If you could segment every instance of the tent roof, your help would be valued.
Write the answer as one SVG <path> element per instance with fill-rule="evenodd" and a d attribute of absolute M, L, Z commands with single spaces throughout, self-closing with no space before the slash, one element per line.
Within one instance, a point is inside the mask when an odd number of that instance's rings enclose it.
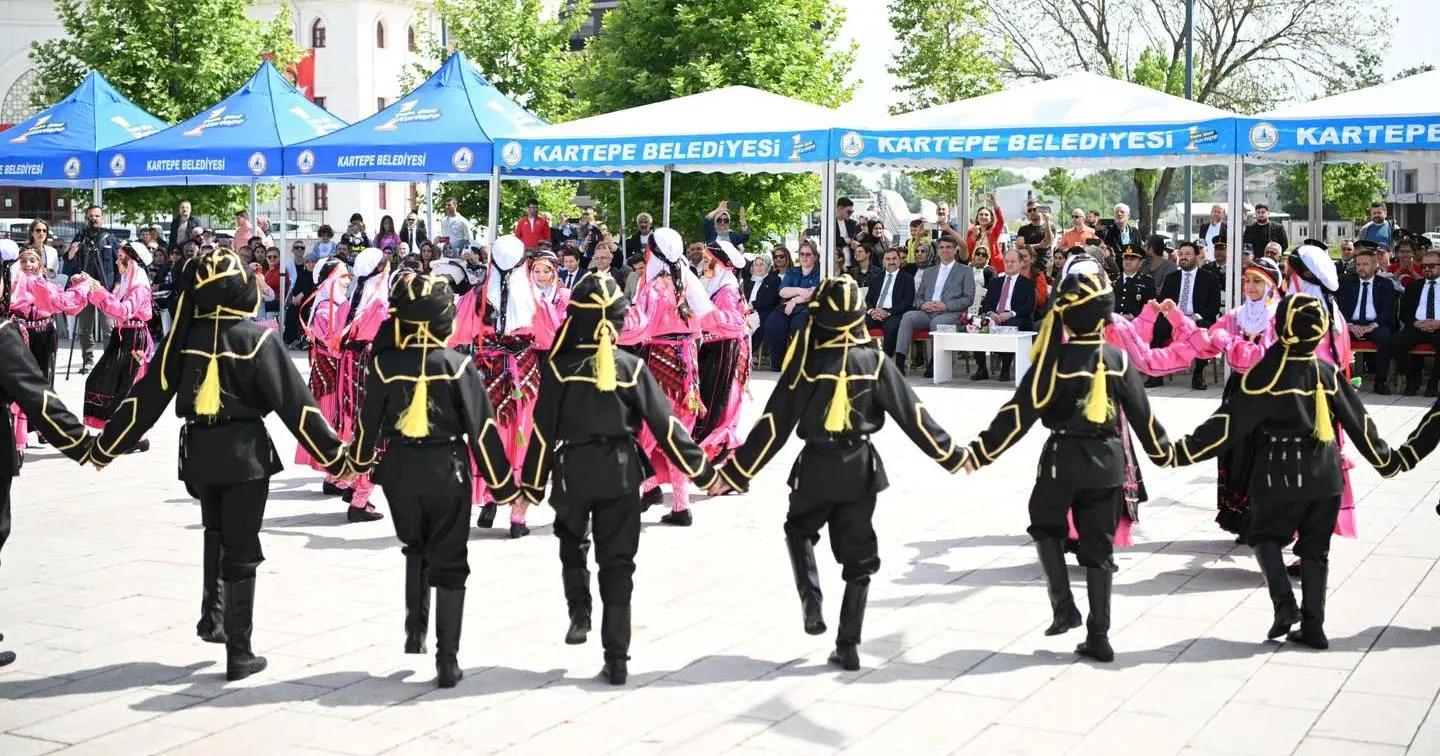
<path fill-rule="evenodd" d="M 1385 161 L 1401 159 L 1440 162 L 1440 109 L 1428 95 L 1440 89 L 1440 71 L 1430 71 L 1402 79 L 1282 107 L 1241 120 L 1241 133 L 1249 138 L 1240 143 L 1248 159 L 1283 160 L 1303 160 L 1318 152 L 1324 152 L 1326 161 Z"/>
<path fill-rule="evenodd" d="M 77 185 L 94 179 L 98 174 L 97 154 L 100 150 L 153 134 L 165 128 L 165 124 L 116 91 L 100 73 L 92 70 L 76 89 L 59 102 L 32 117 L 0 133 L 4 146 L 0 153 L 0 183 L 57 186 Z"/>
<path fill-rule="evenodd" d="M 480 74 L 462 52 L 454 52 L 433 75 L 409 94 L 377 113 L 346 128 L 307 141 L 285 151 L 287 174 L 316 179 L 398 180 L 488 178 L 493 164 L 493 140 L 546 124 L 506 96 Z"/>
<path fill-rule="evenodd" d="M 920 168 L 954 166 L 963 158 L 980 165 L 1055 163 L 1115 167 L 1186 163 L 1225 162 L 1232 144 L 1234 114 L 1140 85 L 1100 75 L 1081 72 L 887 118 L 877 118 L 861 130 L 864 144 L 854 141 L 840 146 L 852 162 Z M 910 149 L 883 150 L 871 143 L 871 136 L 917 136 L 943 137 L 941 145 L 910 143 Z M 1207 138 L 1202 141 L 1192 138 L 1192 126 Z M 988 145 L 982 140 L 987 136 L 994 138 Z"/>
<path fill-rule="evenodd" d="M 515 167 L 600 171 L 620 169 L 627 171 L 661 171 L 668 165 L 676 172 L 815 172 L 814 164 L 828 160 L 828 129 L 838 121 L 836 113 L 828 108 L 746 86 L 733 86 L 526 131 L 501 146 L 505 165 Z"/>
<path fill-rule="evenodd" d="M 281 148 L 341 129 L 347 124 L 314 104 L 290 84 L 273 64 L 266 60 L 246 83 L 231 95 L 189 119 L 156 134 L 101 153 L 104 176 L 126 183 L 192 184 L 245 183 L 257 178 L 271 178 L 281 176 Z"/>

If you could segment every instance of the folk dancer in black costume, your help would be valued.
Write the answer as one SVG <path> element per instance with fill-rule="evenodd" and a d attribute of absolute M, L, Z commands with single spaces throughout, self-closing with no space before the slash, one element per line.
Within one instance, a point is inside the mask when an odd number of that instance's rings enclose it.
<path fill-rule="evenodd" d="M 471 459 L 498 503 L 507 503 L 520 496 L 483 381 L 470 358 L 445 347 L 457 312 L 450 278 L 401 271 L 389 289 L 390 318 L 380 329 L 373 344 L 363 408 L 350 453 L 352 472 L 372 475 L 385 492 L 406 561 L 405 653 L 424 654 L 429 620 L 431 586 L 435 589 L 436 668 L 439 688 L 453 688 L 463 676 L 458 657 L 468 567 L 469 516 L 472 492 Z"/>
<path fill-rule="evenodd" d="M 1029 505 L 1031 535 L 1046 577 L 1053 618 L 1045 635 L 1058 635 L 1081 625 L 1082 617 L 1071 592 L 1062 543 L 1067 533 L 1067 515 L 1071 515 L 1078 535 L 1077 558 L 1085 569 L 1089 611 L 1086 639 L 1075 651 L 1101 662 L 1113 662 L 1114 652 L 1109 639 L 1115 534 L 1123 503 L 1126 468 L 1123 433 L 1129 432 L 1115 421 L 1117 405 L 1148 456 L 1158 463 L 1168 461 L 1173 452 L 1147 400 L 1141 375 L 1125 352 L 1105 343 L 1104 329 L 1114 307 L 1114 294 L 1107 277 L 1093 264 L 1062 279 L 1036 342 L 1033 364 L 1013 398 L 1001 408 L 993 422 L 968 448 L 967 471 L 989 464 L 1016 443 L 1037 419 L 1052 431 L 1042 452 Z"/>
<path fill-rule="evenodd" d="M 21 326 L 12 319 L 10 304 L 13 265 L 18 251 L 14 242 L 0 246 L 0 408 L 6 408 L 16 402 L 42 438 L 68 457 L 82 464 L 90 460 L 93 440 L 82 423 L 50 388 L 49 381 L 27 346 Z M 11 529 L 11 486 L 14 478 L 19 475 L 23 461 L 22 452 L 8 441 L 14 437 L 11 412 L 0 410 L 5 424 L 1 435 L 7 448 L 0 448 L 0 551 L 8 539 Z M 0 651 L 0 668 L 16 661 L 14 652 Z"/>
<path fill-rule="evenodd" d="M 960 469 L 965 457 L 914 394 L 895 364 L 884 356 L 864 325 L 865 301 L 853 279 L 843 276 L 822 281 L 811 301 L 806 332 L 794 341 L 764 412 L 739 449 L 720 471 L 721 481 L 710 489 L 711 495 L 748 490 L 752 478 L 780 451 L 793 429 L 805 444 L 788 477 L 791 491 L 784 532 L 802 608 L 805 633 L 818 636 L 826 631 L 822 608 L 822 595 L 814 549 L 821 527 L 828 527 L 832 553 L 841 566 L 845 585 L 835 649 L 828 662 L 852 671 L 860 668 L 859 650 L 870 579 L 880 568 L 877 539 L 872 524 L 877 495 L 889 485 L 884 466 L 869 437 L 881 429 L 888 413 L 916 445 L 952 474 Z"/>
<path fill-rule="evenodd" d="M 532 504 L 541 502 L 553 469 L 551 496 L 570 623 L 565 643 L 584 644 L 591 628 L 591 600 L 587 560 L 592 522 L 602 605 L 601 636 L 605 660 L 603 675 L 613 685 L 625 684 L 631 632 L 631 593 L 640 532 L 640 485 L 653 472 L 637 438 L 642 424 L 650 430 L 666 458 L 704 489 L 718 480 L 714 468 L 673 413 L 670 402 L 641 359 L 615 346 L 630 305 L 621 288 L 607 272 L 591 271 L 573 288 L 566 316 L 543 367 L 533 429 L 528 442 L 521 481 L 524 494 Z"/>
<path fill-rule="evenodd" d="M 155 423 L 173 398 L 177 415 L 185 420 L 179 438 L 179 476 L 190 494 L 199 500 L 204 531 L 204 581 L 198 635 L 207 642 L 226 644 L 227 680 L 240 680 L 266 668 L 266 660 L 252 653 L 251 640 L 257 566 L 264 561 L 259 535 L 272 476 L 284 468 L 262 420 L 275 411 L 306 453 L 330 474 L 341 475 L 345 467 L 344 450 L 334 428 L 328 423 L 277 334 L 250 321 L 261 307 L 257 281 L 248 267 L 229 249 L 209 250 L 188 261 L 182 275 L 175 323 L 142 378 L 119 403 L 96 443 L 92 458 L 98 469 L 128 451 Z"/>
<path fill-rule="evenodd" d="M 1418 459 L 1414 451 L 1391 450 L 1381 438 L 1351 384 L 1343 378 L 1338 367 L 1315 353 L 1330 330 L 1330 309 L 1317 297 L 1294 293 L 1281 301 L 1274 316 L 1277 341 L 1242 379 L 1237 391 L 1189 436 L 1175 443 L 1172 465 L 1189 465 L 1250 439 L 1253 462 L 1249 483 L 1250 521 L 1245 541 L 1252 546 L 1274 606 L 1274 619 L 1266 637 L 1273 639 L 1289 634 L 1290 640 L 1318 649 L 1329 648 L 1323 628 L 1330 543 L 1341 508 L 1342 474 L 1335 443 L 1342 427 L 1362 456 L 1386 478 L 1411 468 Z M 1280 551 L 1293 540 L 1300 565 L 1303 604 L 1298 607 Z M 1299 632 L 1289 631 L 1298 622 Z"/>

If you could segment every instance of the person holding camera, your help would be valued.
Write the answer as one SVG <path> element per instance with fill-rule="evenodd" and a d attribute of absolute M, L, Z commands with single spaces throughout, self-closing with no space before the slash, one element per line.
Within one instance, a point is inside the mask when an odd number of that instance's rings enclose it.
<path fill-rule="evenodd" d="M 84 274 L 108 291 L 114 286 L 118 243 L 113 235 L 102 228 L 103 212 L 99 206 L 91 204 L 85 211 L 86 225 L 76 236 L 67 250 L 62 272 L 68 276 Z M 82 354 L 81 374 L 89 373 L 94 363 L 93 351 L 98 334 L 108 334 L 111 329 L 108 319 L 103 312 L 92 303 L 87 305 L 77 316 L 76 323 Z"/>

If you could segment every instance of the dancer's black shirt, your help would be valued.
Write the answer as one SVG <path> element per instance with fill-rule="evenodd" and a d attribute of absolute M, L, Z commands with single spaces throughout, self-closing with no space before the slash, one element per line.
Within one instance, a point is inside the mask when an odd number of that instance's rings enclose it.
<path fill-rule="evenodd" d="M 8 407 L 12 402 L 18 404 L 27 417 L 29 428 L 36 431 L 59 451 L 77 462 L 86 462 L 92 451 L 93 440 L 77 417 L 72 414 L 50 388 L 46 377 L 36 363 L 20 332 L 20 326 L 7 318 L 0 320 L 0 407 Z M 15 444 L 9 441 L 14 438 L 13 419 L 9 411 L 0 411 L 4 418 L 4 439 L 9 450 L 0 454 L 0 476 L 13 477 L 19 473 L 22 458 Z"/>
<path fill-rule="evenodd" d="M 270 412 L 276 412 L 307 453 L 331 474 L 340 474 L 346 468 L 342 442 L 321 411 L 276 333 L 246 320 L 198 320 L 187 330 L 185 343 L 157 351 L 145 374 L 116 409 L 96 443 L 94 458 L 103 465 L 132 448 L 154 424 L 174 397 L 176 415 L 187 421 L 181 432 L 179 478 L 188 482 L 219 484 L 242 482 L 270 477 L 284 468 L 262 421 Z M 212 354 L 217 355 L 222 398 L 219 412 L 214 416 L 200 416 L 195 410 L 196 394 L 206 374 Z M 162 385 L 162 373 L 168 371 L 168 388 Z"/>

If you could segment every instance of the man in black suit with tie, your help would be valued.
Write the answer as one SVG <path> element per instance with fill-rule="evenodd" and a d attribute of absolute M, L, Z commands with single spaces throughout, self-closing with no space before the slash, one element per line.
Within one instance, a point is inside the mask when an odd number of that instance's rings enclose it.
<path fill-rule="evenodd" d="M 893 357 L 898 332 L 903 315 L 913 307 L 915 296 L 915 285 L 913 276 L 901 270 L 902 259 L 898 251 L 893 248 L 885 253 L 883 260 L 884 272 L 874 276 L 866 291 L 866 328 L 880 328 L 883 332 L 882 348 L 885 355 Z"/>
<path fill-rule="evenodd" d="M 1022 331 L 1032 330 L 1037 301 L 1034 281 L 1022 274 L 1022 264 L 1019 253 L 1014 249 L 1004 254 L 1004 274 L 993 278 L 986 286 L 986 292 L 979 312 L 997 325 L 1012 326 Z M 1014 354 L 1000 354 L 999 359 L 998 381 L 1010 381 Z M 971 380 L 988 380 L 986 353 L 976 353 L 978 368 Z"/>
<path fill-rule="evenodd" d="M 1422 278 L 1411 283 L 1402 296 L 1399 309 L 1402 328 L 1392 339 L 1392 353 L 1402 356 L 1407 373 L 1404 391 L 1405 396 L 1414 396 L 1418 392 L 1421 364 L 1418 357 L 1408 352 L 1417 345 L 1426 343 L 1440 350 L 1440 290 L 1437 280 L 1440 276 L 1440 252 L 1426 251 L 1422 257 Z M 1425 392 L 1427 397 L 1437 396 L 1437 378 L 1433 372 Z"/>
<path fill-rule="evenodd" d="M 562 267 L 557 274 L 559 285 L 567 289 L 572 288 L 580 279 L 583 274 L 580 264 L 580 251 L 573 246 L 567 245 L 561 252 Z"/>
<path fill-rule="evenodd" d="M 1193 241 L 1183 241 L 1177 248 L 1175 261 L 1179 269 L 1170 273 L 1161 284 L 1159 299 L 1174 301 L 1177 309 L 1190 318 L 1201 328 L 1207 328 L 1215 323 L 1221 308 L 1221 294 L 1218 283 L 1213 276 L 1200 271 L 1197 247 Z M 1151 346 L 1162 347 L 1170 343 L 1173 334 L 1168 321 L 1161 319 L 1156 324 Z M 1203 372 L 1207 360 L 1196 360 L 1192 376 L 1192 389 L 1204 391 L 1207 387 Z"/>
<path fill-rule="evenodd" d="M 1376 350 L 1374 357 L 1375 393 L 1383 395 L 1391 394 L 1388 379 L 1392 344 L 1395 334 L 1399 295 L 1389 281 L 1377 275 L 1378 265 L 1374 250 L 1362 249 L 1353 254 L 1351 261 L 1355 272 L 1342 278 L 1337 294 L 1337 304 L 1349 322 L 1348 327 L 1352 340 L 1366 340 L 1375 344 Z"/>
<path fill-rule="evenodd" d="M 640 213 L 636 218 L 637 233 L 625 240 L 625 254 L 627 258 L 638 254 L 643 255 L 647 250 L 651 233 L 653 229 L 653 217 L 648 213 Z"/>

